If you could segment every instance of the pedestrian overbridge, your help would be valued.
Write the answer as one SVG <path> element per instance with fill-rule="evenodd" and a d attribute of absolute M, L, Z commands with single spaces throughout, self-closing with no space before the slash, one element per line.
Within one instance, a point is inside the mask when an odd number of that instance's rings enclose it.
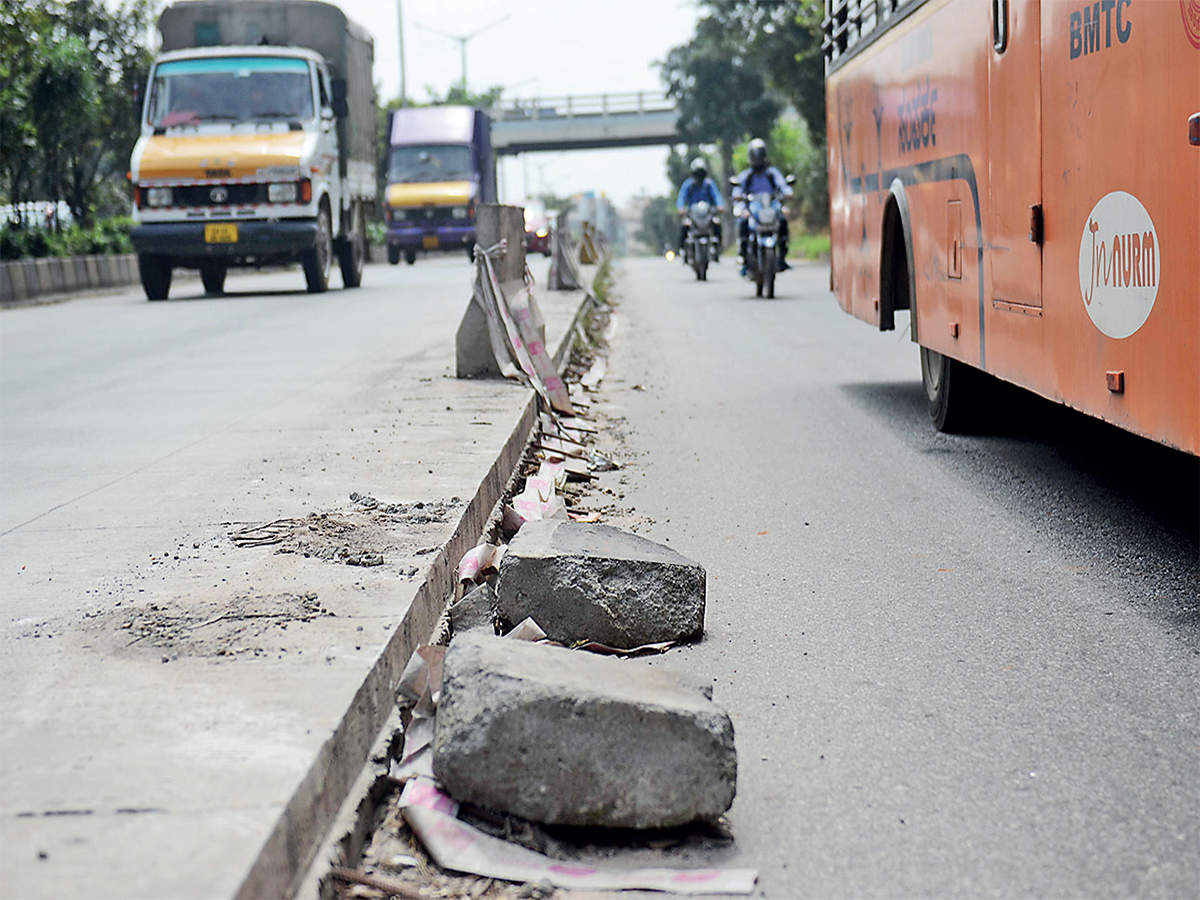
<path fill-rule="evenodd" d="M 491 110 L 493 147 L 498 154 L 515 154 L 535 151 L 667 145 L 681 141 L 677 127 L 678 111 L 673 100 L 660 91 L 650 91 L 513 100 Z"/>

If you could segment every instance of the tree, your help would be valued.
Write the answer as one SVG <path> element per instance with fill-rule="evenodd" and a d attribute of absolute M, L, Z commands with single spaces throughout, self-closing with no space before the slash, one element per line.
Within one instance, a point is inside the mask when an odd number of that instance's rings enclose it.
<path fill-rule="evenodd" d="M 824 146 L 825 120 L 824 65 L 821 49 L 822 36 L 821 25 L 824 9 L 823 0 L 764 0 L 748 3 L 743 0 L 704 0 L 703 6 L 710 16 L 729 36 L 729 40 L 740 49 L 751 65 L 762 74 L 770 87 L 803 117 L 815 143 Z"/>
<path fill-rule="evenodd" d="M 0 61 L 0 191 L 12 202 L 33 199 L 65 199 L 78 219 L 86 222 L 98 212 L 125 211 L 129 191 L 123 177 L 140 130 L 135 93 L 145 81 L 151 56 L 145 41 L 152 19 L 150 0 L 128 0 L 113 6 L 99 0 L 24 0 L 0 8 L 0 42 L 5 49 Z"/>
<path fill-rule="evenodd" d="M 636 235 L 636 239 L 649 247 L 652 252 L 659 253 L 666 247 L 674 247 L 679 234 L 679 221 L 675 211 L 673 197 L 660 196 L 652 198 L 643 211 L 641 227 Z"/>
<path fill-rule="evenodd" d="M 734 146 L 748 136 L 767 133 L 781 110 L 781 104 L 770 92 L 762 75 L 722 23 L 711 15 L 698 21 L 694 36 L 688 43 L 671 50 L 661 65 L 662 75 L 667 85 L 667 94 L 676 100 L 680 114 L 678 125 L 681 136 L 691 144 L 716 143 L 722 164 L 722 175 L 727 176 L 732 170 L 731 156 Z"/>

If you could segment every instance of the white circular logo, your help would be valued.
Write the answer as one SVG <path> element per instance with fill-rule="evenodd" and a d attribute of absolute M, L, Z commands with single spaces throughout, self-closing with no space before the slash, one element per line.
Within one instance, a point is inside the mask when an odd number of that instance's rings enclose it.
<path fill-rule="evenodd" d="M 1156 298 L 1160 279 L 1161 251 L 1155 227 L 1147 211 L 1137 198 L 1123 190 L 1107 193 L 1097 202 L 1084 224 L 1079 253 L 1079 276 L 1081 295 L 1089 316 L 1097 328 L 1110 338 L 1123 339 L 1135 333 L 1149 317 Z"/>

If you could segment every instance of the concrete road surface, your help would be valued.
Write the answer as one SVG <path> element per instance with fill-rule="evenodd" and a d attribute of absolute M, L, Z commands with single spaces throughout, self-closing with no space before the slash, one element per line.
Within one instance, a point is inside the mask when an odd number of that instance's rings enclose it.
<path fill-rule="evenodd" d="M 360 290 L 306 294 L 299 271 L 229 276 L 227 296 L 205 299 L 197 282 L 177 285 L 169 303 L 149 303 L 135 290 L 54 305 L 0 312 L 0 684 L 0 897 L 201 897 L 281 894 L 290 877 L 302 873 L 314 828 L 339 805 L 393 699 L 391 687 L 415 640 L 426 639 L 458 555 L 473 545 L 492 505 L 524 444 L 514 439 L 531 393 L 513 382 L 452 379 L 454 334 L 470 294 L 471 268 L 461 253 L 399 267 L 371 266 Z M 541 295 L 552 347 L 566 333 L 580 295 Z"/>
<path fill-rule="evenodd" d="M 654 662 L 704 673 L 735 720 L 740 771 L 730 846 L 651 855 L 638 863 L 757 865 L 762 895 L 775 898 L 877 896 L 1196 897 L 1200 892 L 1200 576 L 1197 559 L 1198 462 L 1034 399 L 1017 399 L 976 436 L 937 435 L 928 424 L 915 349 L 903 321 L 885 335 L 841 312 L 828 290 L 828 268 L 810 265 L 779 276 L 777 300 L 758 300 L 729 264 L 713 268 L 703 285 L 681 266 L 658 259 L 624 263 L 619 330 L 600 408 L 624 418 L 626 469 L 602 477 L 647 532 L 706 565 L 709 577 L 707 636 Z"/>

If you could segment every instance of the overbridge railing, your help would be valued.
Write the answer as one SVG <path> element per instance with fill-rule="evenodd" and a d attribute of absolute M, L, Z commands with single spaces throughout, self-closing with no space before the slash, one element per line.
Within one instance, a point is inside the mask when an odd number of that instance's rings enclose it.
<path fill-rule="evenodd" d="M 490 111 L 493 119 L 503 121 L 520 121 L 573 118 L 587 116 L 630 115 L 668 112 L 675 109 L 675 102 L 661 91 L 640 91 L 589 95 L 575 95 L 506 100 Z"/>

